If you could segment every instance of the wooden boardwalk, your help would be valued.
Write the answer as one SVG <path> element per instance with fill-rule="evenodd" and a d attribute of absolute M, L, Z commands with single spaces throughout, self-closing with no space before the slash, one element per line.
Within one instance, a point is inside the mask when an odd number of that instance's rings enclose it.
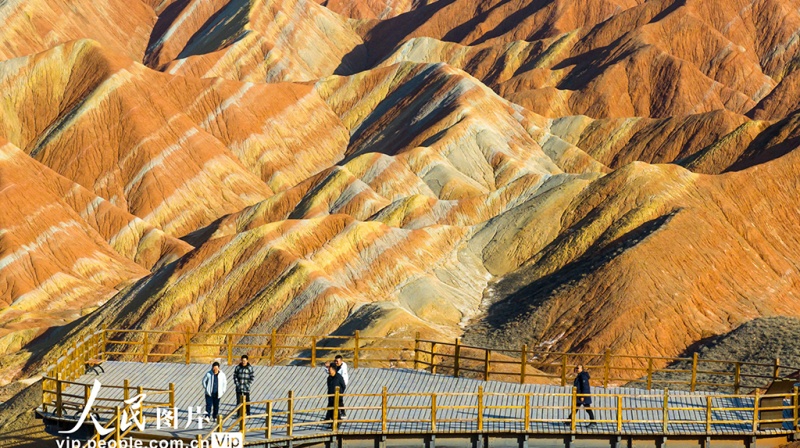
<path fill-rule="evenodd" d="M 348 419 L 340 422 L 338 434 L 431 434 L 431 395 L 412 395 L 437 393 L 436 434 L 461 433 L 519 433 L 565 435 L 572 433 L 568 420 L 571 403 L 571 387 L 524 384 L 458 378 L 407 369 L 351 368 L 347 394 L 374 394 L 366 397 L 345 397 L 345 407 L 370 408 L 348 410 Z M 708 393 L 669 392 L 666 432 L 664 432 L 663 391 L 626 388 L 593 388 L 593 406 L 598 423 L 586 429 L 588 416 L 583 410 L 577 412 L 576 434 L 619 435 L 656 435 L 673 434 L 707 436 L 745 436 L 753 433 L 753 398 L 729 398 Z M 147 433 L 186 438 L 210 432 L 209 423 L 199 430 L 196 417 L 190 427 L 185 428 L 190 406 L 196 416 L 198 407 L 204 410 L 204 395 L 200 381 L 210 366 L 205 364 L 148 363 L 106 361 L 103 366 L 106 373 L 84 375 L 76 381 L 90 384 L 96 379 L 105 385 L 122 385 L 125 378 L 132 384 L 166 389 L 169 383 L 175 383 L 175 403 L 179 413 L 179 429 L 155 429 L 152 419 L 147 422 Z M 294 366 L 254 366 L 256 379 L 250 395 L 252 401 L 285 399 L 291 389 L 295 397 L 318 396 L 327 393 L 324 369 Z M 323 408 L 326 404 L 324 397 L 294 399 L 294 436 L 330 435 L 329 426 L 315 423 L 324 418 L 324 411 L 303 412 L 304 409 Z M 228 377 L 229 388 L 221 400 L 220 415 L 227 415 L 237 406 L 233 384 L 233 366 L 223 365 L 222 369 Z M 247 442 L 264 441 L 264 430 L 254 430 L 266 426 L 264 416 L 247 419 Z M 272 426 L 286 425 L 287 400 L 274 402 Z M 381 393 L 385 386 L 389 395 L 385 432 L 381 426 Z M 475 394 L 480 386 L 483 390 L 482 431 L 478 427 L 478 400 Z M 119 399 L 123 393 L 120 389 L 103 389 L 99 397 Z M 524 428 L 525 394 L 529 394 L 530 427 Z M 265 404 L 253 404 L 252 414 L 266 414 Z M 78 386 L 69 386 L 65 392 L 80 395 L 85 392 Z M 272 432 L 273 439 L 287 437 L 285 428 Z M 711 432 L 706 426 L 709 399 L 711 403 Z M 627 394 L 620 400 L 614 396 L 603 396 L 604 393 Z M 621 407 L 623 420 L 619 429 L 618 411 Z M 719 411 L 717 407 L 740 409 Z M 792 418 L 791 411 L 785 411 L 785 417 Z M 792 430 L 788 422 L 783 429 Z M 154 411 L 145 414 L 154 417 Z"/>

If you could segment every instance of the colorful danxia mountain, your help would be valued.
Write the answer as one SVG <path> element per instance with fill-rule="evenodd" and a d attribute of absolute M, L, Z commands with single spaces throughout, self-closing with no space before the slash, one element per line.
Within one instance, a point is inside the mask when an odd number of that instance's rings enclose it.
<path fill-rule="evenodd" d="M 0 360 L 0 387 L 36 376 L 54 356 L 99 327 L 200 332 L 339 334 L 457 339 L 494 347 L 545 346 L 557 351 L 678 357 L 700 340 L 726 334 L 757 318 L 800 317 L 800 8 L 795 0 L 9 0 L 0 2 Z"/>

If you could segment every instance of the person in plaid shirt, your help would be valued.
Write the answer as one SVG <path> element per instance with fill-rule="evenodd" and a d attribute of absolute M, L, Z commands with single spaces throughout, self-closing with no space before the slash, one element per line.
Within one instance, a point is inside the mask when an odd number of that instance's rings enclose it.
<path fill-rule="evenodd" d="M 236 390 L 237 404 L 241 404 L 243 395 L 247 402 L 246 409 L 247 416 L 251 414 L 250 404 L 250 388 L 255 379 L 253 366 L 249 364 L 249 359 L 247 355 L 242 355 L 240 364 L 235 367 L 234 374 L 234 382 Z"/>

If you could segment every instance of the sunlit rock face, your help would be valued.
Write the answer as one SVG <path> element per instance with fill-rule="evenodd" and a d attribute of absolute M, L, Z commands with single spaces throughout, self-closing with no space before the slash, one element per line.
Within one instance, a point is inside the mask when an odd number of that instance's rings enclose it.
<path fill-rule="evenodd" d="M 328 333 L 360 331 L 363 336 L 466 338 L 474 343 L 597 353 L 607 349 L 631 354 L 675 356 L 700 339 L 727 332 L 756 317 L 800 316 L 800 176 L 800 101 L 797 94 L 800 11 L 787 0 L 383 1 L 357 0 L 135 0 L 128 2 L 2 2 L 0 141 L 0 384 L 34 373 L 41 362 L 100 325 L 182 331 Z"/>

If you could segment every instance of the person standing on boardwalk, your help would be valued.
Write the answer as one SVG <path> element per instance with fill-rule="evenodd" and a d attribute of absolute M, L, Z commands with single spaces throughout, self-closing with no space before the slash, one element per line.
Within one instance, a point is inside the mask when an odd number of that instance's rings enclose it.
<path fill-rule="evenodd" d="M 576 377 L 573 384 L 576 389 L 578 396 L 576 400 L 576 410 L 583 406 L 588 414 L 591 421 L 587 427 L 591 427 L 595 425 L 595 417 L 591 408 L 590 408 L 592 401 L 590 394 L 591 390 L 589 381 L 590 379 L 589 373 L 585 371 L 583 365 L 579 364 L 575 368 Z M 572 413 L 569 414 L 568 421 L 564 425 L 571 425 Z"/>
<path fill-rule="evenodd" d="M 336 355 L 333 363 L 325 363 L 326 374 L 328 374 L 328 369 L 331 367 L 335 368 L 338 373 L 342 376 L 345 386 L 349 386 L 349 373 L 347 364 L 343 361 L 343 357 L 340 355 Z M 340 412 L 340 418 L 345 419 L 347 418 L 346 414 L 343 409 Z"/>
<path fill-rule="evenodd" d="M 249 364 L 249 359 L 246 354 L 241 356 L 241 363 L 235 367 L 234 374 L 234 382 L 236 390 L 237 401 L 237 405 L 242 403 L 243 397 L 246 401 L 246 414 L 251 415 L 250 400 L 250 388 L 255 379 L 253 366 Z"/>
<path fill-rule="evenodd" d="M 215 421 L 219 414 L 219 409 L 220 397 L 225 393 L 227 386 L 227 381 L 225 373 L 220 370 L 220 364 L 214 361 L 211 368 L 203 377 L 202 384 L 205 394 L 206 407 L 205 412 L 205 417 L 208 422 L 209 414 Z"/>
<path fill-rule="evenodd" d="M 325 418 L 326 421 L 333 420 L 334 415 L 335 395 L 337 386 L 339 389 L 339 401 L 338 405 L 339 409 L 339 417 L 341 417 L 342 409 L 344 405 L 342 395 L 346 389 L 346 384 L 342 376 L 333 364 L 329 364 L 328 367 L 327 388 L 328 398 L 328 409 Z"/>

